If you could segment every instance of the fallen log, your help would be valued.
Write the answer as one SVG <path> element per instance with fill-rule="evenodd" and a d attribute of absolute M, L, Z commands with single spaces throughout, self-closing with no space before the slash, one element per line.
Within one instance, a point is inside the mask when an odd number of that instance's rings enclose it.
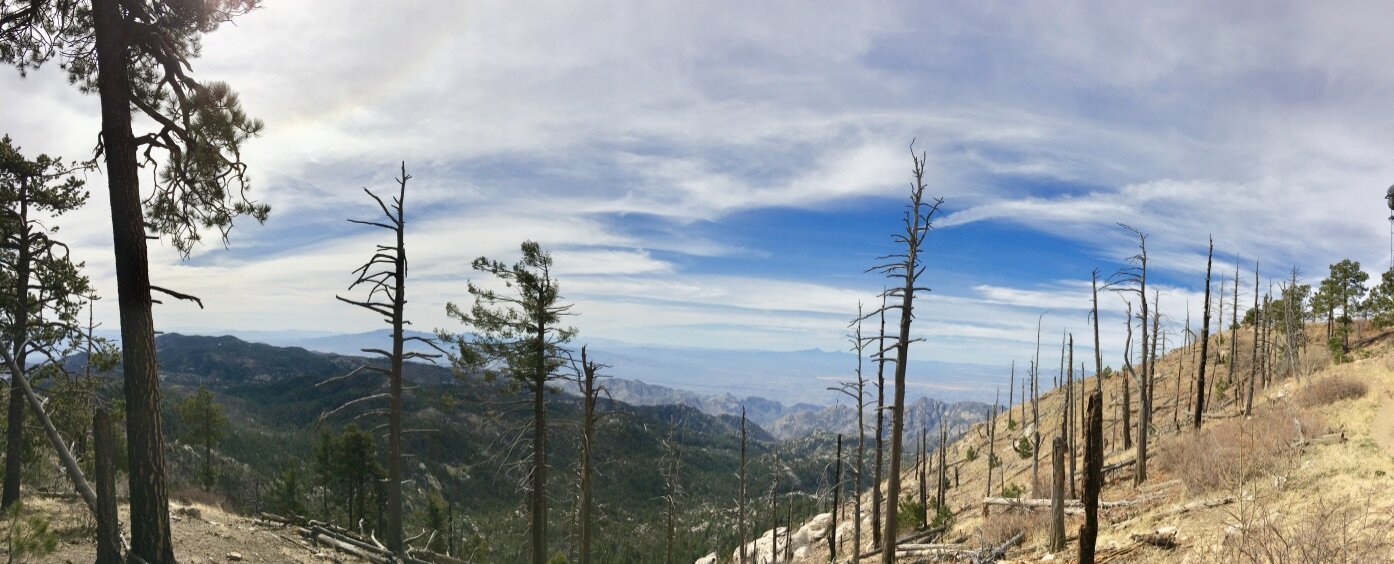
<path fill-rule="evenodd" d="M 897 541 L 897 549 L 904 543 L 911 543 L 925 539 L 937 534 L 941 533 L 946 530 L 946 526 L 940 526 L 920 532 Z M 880 547 L 858 555 L 858 560 L 877 555 L 882 552 L 884 547 Z"/>
<path fill-rule="evenodd" d="M 1167 549 L 1175 549 L 1178 545 L 1176 538 L 1176 530 L 1166 531 L 1160 530 L 1153 533 L 1131 534 L 1130 538 L 1137 542 Z"/>
<path fill-rule="evenodd" d="M 987 564 L 995 562 L 1004 557 L 1011 547 L 1019 543 L 1024 539 L 1025 533 L 1019 532 L 1001 545 L 986 553 L 975 558 L 974 562 L 978 564 Z"/>
<path fill-rule="evenodd" d="M 1313 445 L 1338 444 L 1344 442 L 1347 438 L 1342 430 L 1337 432 L 1309 439 L 1299 439 L 1292 444 L 1293 447 L 1298 448 Z"/>
<path fill-rule="evenodd" d="M 309 538 L 311 543 L 317 546 L 322 545 L 329 547 L 349 555 L 377 564 L 392 564 L 389 559 L 374 552 L 367 551 L 347 542 L 338 539 L 332 536 L 324 535 L 315 535 L 309 531 L 301 529 L 301 534 Z"/>
<path fill-rule="evenodd" d="M 1132 466 L 1136 464 L 1136 459 L 1134 458 L 1115 463 L 1104 465 L 1101 471 L 1105 474 L 1118 470 Z"/>
<path fill-rule="evenodd" d="M 1173 507 L 1160 514 L 1161 517 L 1168 517 L 1183 514 L 1198 509 L 1203 509 L 1226 505 L 1232 503 L 1237 500 L 1235 496 L 1224 496 L 1224 497 L 1195 501 Z"/>
<path fill-rule="evenodd" d="M 1019 498 L 987 497 L 983 499 L 983 504 L 1027 508 L 1047 508 L 1051 506 L 1052 500 L 1048 498 Z M 1159 492 L 1155 492 L 1142 495 L 1136 498 L 1124 500 L 1104 501 L 1099 501 L 1099 508 L 1125 507 L 1156 500 L 1166 495 Z M 1063 504 L 1067 509 L 1083 509 L 1083 502 L 1078 499 L 1066 499 Z"/>

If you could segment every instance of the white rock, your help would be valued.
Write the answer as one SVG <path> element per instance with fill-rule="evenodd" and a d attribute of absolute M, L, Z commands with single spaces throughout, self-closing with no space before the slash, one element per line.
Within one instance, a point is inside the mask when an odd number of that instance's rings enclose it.
<path fill-rule="evenodd" d="M 714 552 L 696 560 L 693 564 L 717 564 L 717 556 Z"/>

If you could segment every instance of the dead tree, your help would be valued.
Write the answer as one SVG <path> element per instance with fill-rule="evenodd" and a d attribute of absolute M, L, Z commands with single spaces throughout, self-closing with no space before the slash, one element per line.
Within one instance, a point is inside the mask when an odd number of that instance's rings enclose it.
<path fill-rule="evenodd" d="M 1063 436 L 1056 436 L 1052 442 L 1052 491 L 1050 545 L 1050 551 L 1056 552 L 1064 549 L 1066 541 L 1064 522 L 1065 509 L 1064 490 L 1065 475 L 1064 458 L 1066 454 L 1065 442 Z"/>
<path fill-rule="evenodd" d="M 926 437 L 927 431 L 922 421 L 921 434 L 917 459 L 918 483 L 918 497 L 920 512 L 917 516 L 920 528 L 927 527 L 927 521 L 928 507 L 927 500 L 927 478 L 928 454 L 926 451 Z"/>
<path fill-rule="evenodd" d="M 995 436 L 997 409 L 1000 402 L 1000 387 L 996 393 L 993 405 L 989 408 L 988 423 L 988 450 L 986 458 L 987 473 L 985 497 L 992 497 L 993 475 L 993 464 L 995 460 Z M 987 517 L 987 505 L 984 505 L 984 517 Z M 1010 417 L 1010 407 L 1009 409 L 1009 419 Z"/>
<path fill-rule="evenodd" d="M 115 489 L 115 466 L 113 449 L 115 445 L 109 412 L 105 406 L 98 405 L 94 412 L 93 425 L 94 455 L 97 506 L 96 515 L 96 564 L 118 564 L 122 563 L 120 531 L 118 519 L 118 502 Z"/>
<path fill-rule="evenodd" d="M 899 332 L 892 345 L 896 353 L 894 401 L 892 405 L 890 465 L 883 538 L 888 547 L 882 552 L 882 564 L 893 564 L 899 523 L 895 517 L 896 501 L 900 496 L 902 446 L 904 429 L 906 374 L 910 344 L 920 338 L 912 339 L 910 335 L 911 324 L 914 318 L 913 302 L 916 295 L 929 289 L 919 285 L 919 280 L 926 267 L 921 255 L 925 239 L 932 228 L 932 222 L 943 202 L 942 198 L 926 200 L 924 177 L 927 156 L 923 153 L 915 155 L 912 147 L 913 179 L 910 188 L 910 201 L 903 218 L 904 231 L 893 238 L 897 244 L 904 245 L 904 252 L 881 257 L 885 262 L 869 269 L 899 281 L 900 285 L 883 293 L 886 297 L 899 299 L 900 304 L 887 304 L 873 314 L 895 308 L 899 315 Z"/>
<path fill-rule="evenodd" d="M 1039 384 L 1040 350 L 1041 328 L 1044 315 L 1049 312 L 1042 312 L 1038 317 L 1038 323 L 1036 335 L 1036 348 L 1034 358 L 1030 365 L 1032 416 L 1032 434 L 1031 438 L 1032 450 L 1032 497 L 1040 497 L 1039 486 L 1039 473 L 1040 445 L 1041 439 L 1039 413 Z"/>
<path fill-rule="evenodd" d="M 838 433 L 837 438 L 833 492 L 833 519 L 828 531 L 830 562 L 836 563 L 839 550 L 836 538 L 837 526 L 837 517 L 840 506 L 840 492 L 842 488 L 842 434 Z M 853 551 L 861 549 L 857 547 Z"/>
<path fill-rule="evenodd" d="M 1195 428 L 1199 430 L 1203 412 L 1206 411 L 1206 363 L 1207 353 L 1210 349 L 1210 268 L 1213 264 L 1216 253 L 1216 242 L 1212 236 L 1210 242 L 1210 251 L 1206 251 L 1206 305 L 1200 319 L 1200 365 L 1196 369 L 1196 405 Z"/>
<path fill-rule="evenodd" d="M 882 485 L 883 475 L 885 422 L 885 384 L 884 371 L 887 360 L 886 353 L 886 293 L 883 288 L 881 310 L 878 312 L 880 327 L 877 339 L 877 352 L 875 356 L 877 363 L 876 388 L 877 392 L 876 413 L 875 455 L 871 523 L 873 547 L 877 548 L 881 546 Z"/>
<path fill-rule="evenodd" d="M 366 348 L 361 351 L 382 357 L 388 366 L 365 365 L 348 374 L 323 381 L 319 385 L 327 385 L 361 373 L 376 373 L 382 376 L 387 389 L 349 402 L 321 416 L 327 417 L 347 407 L 371 401 L 387 400 L 388 466 L 386 517 L 384 540 L 387 548 L 394 553 L 402 553 L 405 548 L 403 540 L 403 504 L 401 488 L 403 477 L 402 411 L 403 391 L 403 362 L 414 359 L 435 359 L 442 355 L 431 353 L 409 352 L 404 349 L 406 343 L 416 341 L 437 347 L 430 339 L 404 336 L 404 328 L 410 322 L 405 319 L 406 285 L 409 270 L 405 244 L 405 225 L 404 204 L 406 183 L 413 177 L 407 174 L 404 161 L 396 180 L 398 191 L 390 206 L 370 190 L 362 189 L 377 205 L 383 216 L 375 221 L 349 219 L 351 223 L 380 228 L 389 231 L 393 240 L 391 244 L 378 244 L 369 260 L 353 272 L 355 278 L 347 289 L 367 288 L 367 298 L 356 300 L 336 295 L 336 299 L 380 315 L 391 328 L 391 349 Z"/>
<path fill-rule="evenodd" d="M 1070 333 L 1069 338 L 1068 367 L 1066 377 L 1066 391 L 1065 398 L 1067 419 L 1065 429 L 1067 436 L 1067 447 L 1069 458 L 1069 486 L 1071 498 L 1076 497 L 1075 481 L 1077 476 L 1075 458 L 1076 449 L 1074 417 L 1075 413 L 1074 400 L 1075 395 L 1074 388 L 1073 353 L 1073 337 Z"/>
<path fill-rule="evenodd" d="M 1255 320 L 1253 334 L 1253 341 L 1251 361 L 1251 374 L 1249 379 L 1244 414 L 1246 417 L 1252 415 L 1252 407 L 1255 388 L 1255 379 L 1257 378 L 1258 354 L 1258 335 L 1259 323 L 1258 325 L 1260 283 L 1258 270 L 1259 266 L 1258 260 L 1255 263 L 1255 277 L 1254 306 Z"/>
<path fill-rule="evenodd" d="M 1239 405 L 1239 395 L 1244 392 L 1236 384 L 1236 366 L 1238 357 L 1237 336 L 1239 326 L 1238 309 L 1239 290 L 1240 280 L 1239 276 L 1240 272 L 1238 259 L 1236 255 L 1234 280 L 1232 286 L 1233 290 L 1232 303 L 1232 320 L 1230 332 L 1230 354 L 1228 364 L 1228 382 L 1234 390 L 1235 405 Z"/>
<path fill-rule="evenodd" d="M 1102 394 L 1097 390 L 1089 394 L 1086 412 L 1084 470 L 1082 500 L 1085 513 L 1085 521 L 1079 532 L 1079 561 L 1083 564 L 1092 564 L 1094 560 L 1095 546 L 1098 529 L 1098 510 L 1099 496 L 1103 483 L 1102 467 L 1104 456 L 1102 440 Z"/>
<path fill-rule="evenodd" d="M 1094 349 L 1096 364 L 1096 384 L 1095 389 L 1102 396 L 1104 374 L 1103 373 L 1102 354 L 1100 343 L 1100 333 L 1099 329 L 1100 321 L 1098 315 L 1098 285 L 1099 269 L 1094 269 L 1091 274 L 1091 279 L 1092 301 L 1093 306 L 1091 316 L 1094 332 Z"/>
<path fill-rule="evenodd" d="M 1131 400 L 1130 383 L 1136 376 L 1136 370 L 1132 364 L 1132 353 L 1133 333 L 1132 326 L 1133 316 L 1132 303 L 1125 300 L 1125 305 L 1127 310 L 1125 322 L 1126 332 L 1125 348 L 1123 358 L 1123 376 L 1120 380 L 1121 392 L 1121 411 L 1123 450 L 1132 449 Z"/>
<path fill-rule="evenodd" d="M 580 533 L 579 562 L 585 564 L 591 562 L 593 519 L 593 483 L 594 465 L 593 460 L 596 442 L 595 427 L 603 415 L 597 411 L 597 404 L 601 394 L 608 393 L 600 382 L 599 371 L 605 366 L 589 358 L 587 348 L 582 346 L 579 365 L 573 361 L 573 368 L 576 373 L 577 382 L 583 405 L 581 431 L 578 516 Z M 674 459 L 668 496 L 670 547 L 672 540 L 673 515 L 676 480 L 676 449 L 674 445 Z"/>
<path fill-rule="evenodd" d="M 664 496 L 666 525 L 665 564 L 671 564 L 675 562 L 674 550 L 676 541 L 678 500 L 682 496 L 681 475 L 681 456 L 679 450 L 679 441 L 675 438 L 674 427 L 670 428 L 669 434 L 664 443 L 664 460 L 661 466 L 666 491 Z M 583 531 L 583 554 L 588 555 L 589 551 L 589 541 L 590 531 Z M 589 556 L 585 556 L 585 561 L 589 561 Z M 590 524 L 585 524 L 587 530 Z M 775 537 L 777 546 L 777 533 Z M 586 499 L 586 504 L 591 500 Z"/>
<path fill-rule="evenodd" d="M 1152 380 L 1152 363 L 1149 358 L 1149 336 L 1147 326 L 1150 311 L 1147 293 L 1147 278 L 1148 256 L 1146 246 L 1147 235 L 1128 225 L 1119 223 L 1121 227 L 1133 234 L 1138 240 L 1138 253 L 1128 259 L 1129 265 L 1116 273 L 1110 283 L 1118 291 L 1137 294 L 1140 301 L 1141 337 L 1142 347 L 1141 372 L 1138 378 L 1140 400 L 1137 445 L 1137 461 L 1134 478 L 1136 483 L 1140 484 L 1146 480 L 1146 468 L 1148 437 L 1151 416 Z"/>
<path fill-rule="evenodd" d="M 862 541 L 861 533 L 862 523 L 862 497 L 865 445 L 865 412 L 867 379 L 863 376 L 863 361 L 866 346 L 876 339 L 864 338 L 862 334 L 862 304 L 858 303 L 858 315 L 851 325 L 854 333 L 848 337 L 854 351 L 857 355 L 857 362 L 853 381 L 840 383 L 839 387 L 832 389 L 850 397 L 856 405 L 857 421 L 857 435 L 856 462 L 852 466 L 854 488 L 853 493 L 854 502 L 853 511 L 854 524 L 853 539 L 857 551 L 861 551 Z"/>
<path fill-rule="evenodd" d="M 1009 425 L 1009 430 L 1015 426 L 1012 423 L 1012 414 L 1011 407 L 1013 406 L 1015 381 L 1015 360 L 1011 360 L 1011 364 L 1009 384 L 1008 388 L 1009 392 L 1009 400 L 1007 404 L 1007 412 Z M 999 399 L 1000 401 L 1000 387 L 998 390 Z"/>
<path fill-rule="evenodd" d="M 746 521 L 747 517 L 747 466 L 746 447 L 747 443 L 746 410 L 742 404 L 740 424 L 740 440 L 739 493 L 738 516 L 740 564 L 745 564 L 749 563 L 747 548 Z"/>

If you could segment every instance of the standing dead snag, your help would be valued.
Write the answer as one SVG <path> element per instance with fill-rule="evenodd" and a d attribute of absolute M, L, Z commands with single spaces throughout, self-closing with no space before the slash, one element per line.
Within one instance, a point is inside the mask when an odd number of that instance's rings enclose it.
<path fill-rule="evenodd" d="M 740 564 L 748 564 L 746 525 L 747 511 L 746 505 L 747 487 L 746 447 L 747 443 L 746 410 L 742 404 L 740 424 L 740 444 L 739 487 L 738 519 Z"/>
<path fill-rule="evenodd" d="M 1090 564 L 1094 563 L 1095 546 L 1098 529 L 1098 520 L 1097 515 L 1099 496 L 1103 483 L 1102 467 L 1104 456 L 1102 440 L 1102 394 L 1097 390 L 1089 394 L 1086 412 L 1085 447 L 1083 489 L 1082 500 L 1085 512 L 1085 521 L 1079 532 L 1079 561 L 1083 564 Z"/>
<path fill-rule="evenodd" d="M 681 456 L 679 450 L 680 442 L 675 436 L 675 427 L 670 428 L 668 437 L 664 442 L 664 459 L 659 469 L 664 478 L 665 490 L 664 496 L 666 524 L 665 564 L 673 564 L 676 539 L 678 501 L 682 494 L 681 477 Z M 590 531 L 586 529 L 583 533 L 584 544 L 582 562 L 589 562 Z M 585 520 L 589 520 L 589 494 L 587 490 L 584 508 L 587 513 Z M 589 522 L 584 525 L 589 529 Z M 585 462 L 589 467 L 589 461 Z M 775 538 L 777 544 L 777 534 Z"/>
<path fill-rule="evenodd" d="M 840 383 L 838 387 L 832 389 L 848 396 L 855 402 L 857 417 L 857 433 L 856 462 L 852 466 L 854 487 L 853 494 L 854 501 L 853 510 L 854 525 L 853 542 L 856 551 L 860 551 L 862 546 L 862 497 L 865 447 L 865 413 L 867 379 L 863 376 L 863 361 L 866 346 L 877 338 L 863 338 L 862 332 L 863 308 L 859 302 L 857 318 L 852 323 L 855 332 L 848 337 L 853 350 L 858 355 L 854 381 Z"/>
<path fill-rule="evenodd" d="M 842 470 L 842 434 L 838 433 L 836 441 L 836 449 L 834 479 L 832 488 L 833 492 L 832 521 L 828 530 L 828 537 L 830 561 L 835 563 L 838 555 L 837 532 L 837 520 L 841 503 L 840 494 L 843 485 Z M 857 547 L 854 551 L 861 549 Z"/>
<path fill-rule="evenodd" d="M 1131 264 L 1115 274 L 1110 284 L 1118 287 L 1117 291 L 1137 294 L 1141 303 L 1140 317 L 1142 352 L 1141 371 L 1138 375 L 1138 393 L 1140 401 L 1137 442 L 1137 460 L 1134 477 L 1136 485 L 1146 481 L 1148 437 L 1151 417 L 1152 379 L 1153 363 L 1149 357 L 1149 349 L 1155 348 L 1155 336 L 1149 348 L 1149 336 L 1147 326 L 1149 319 L 1149 305 L 1147 293 L 1147 272 L 1148 258 L 1146 246 L 1147 235 L 1127 224 L 1118 224 L 1138 238 L 1139 253 L 1128 259 Z"/>
<path fill-rule="evenodd" d="M 1257 371 L 1258 361 L 1258 316 L 1260 284 L 1258 268 L 1259 264 L 1257 260 L 1255 263 L 1255 275 L 1254 308 L 1255 319 L 1253 335 L 1251 366 L 1251 374 L 1248 382 L 1244 413 L 1246 417 L 1252 414 L 1253 399 L 1255 388 L 1255 380 L 1258 375 Z"/>
<path fill-rule="evenodd" d="M 1098 283 L 1099 269 L 1094 269 L 1091 274 L 1091 280 L 1092 298 L 1093 306 L 1091 316 L 1093 322 L 1094 336 L 1094 352 L 1096 363 L 1096 373 L 1095 371 L 1096 383 L 1095 389 L 1102 397 L 1103 385 L 1103 373 L 1102 354 L 1100 344 L 1100 333 L 1099 329 L 1100 321 L 1098 315 Z"/>
<path fill-rule="evenodd" d="M 522 386 L 531 397 L 533 426 L 529 470 L 530 527 L 532 562 L 540 564 L 548 557 L 546 534 L 547 520 L 546 396 L 550 382 L 561 377 L 558 372 L 566 360 L 562 347 L 576 334 L 576 329 L 560 325 L 562 318 L 570 314 L 571 304 L 562 304 L 558 284 L 551 271 L 554 259 L 535 242 L 526 240 L 521 246 L 521 260 L 511 266 L 482 256 L 471 262 L 475 270 L 493 275 L 517 294 L 506 295 L 468 283 L 468 291 L 476 300 L 469 312 L 452 303 L 447 303 L 447 315 L 472 328 L 474 333 L 473 341 L 460 336 L 446 335 L 460 351 L 456 362 L 475 369 L 483 369 L 488 376 L 502 372 Z"/>
<path fill-rule="evenodd" d="M 882 306 L 878 313 L 880 325 L 877 341 L 877 352 L 875 356 L 877 363 L 876 388 L 877 392 L 876 415 L 875 455 L 873 483 L 871 523 L 873 546 L 878 549 L 881 545 L 882 484 L 884 453 L 885 419 L 885 384 L 884 371 L 887 360 L 885 342 L 887 337 L 885 317 L 887 297 L 883 288 L 882 297 Z"/>
<path fill-rule="evenodd" d="M 1065 508 L 1064 491 L 1065 474 L 1064 459 L 1066 452 L 1065 442 L 1063 436 L 1056 436 L 1052 442 L 1052 490 L 1050 548 L 1052 552 L 1063 550 L 1066 542 L 1064 523 Z"/>
<path fill-rule="evenodd" d="M 581 429 L 580 477 L 578 513 L 580 533 L 580 546 L 579 563 L 588 564 L 591 560 L 593 517 L 593 458 L 595 446 L 595 426 L 601 416 L 597 411 L 597 403 L 601 394 L 607 391 L 599 382 L 599 370 L 605 366 L 587 357 L 587 347 L 582 346 L 579 365 L 572 360 L 583 405 Z M 670 490 L 667 497 L 669 526 L 669 546 L 671 547 L 676 498 L 678 461 L 674 442 L 671 470 L 666 481 Z"/>
<path fill-rule="evenodd" d="M 986 488 L 985 497 L 992 497 L 993 475 L 993 469 L 996 458 L 995 451 L 995 436 L 997 409 L 1000 402 L 1000 387 L 996 392 L 993 405 L 989 408 L 988 423 L 988 451 L 986 459 L 987 471 Z M 988 517 L 988 506 L 984 503 L 984 518 Z"/>
<path fill-rule="evenodd" d="M 385 542 L 388 549 L 396 553 L 403 552 L 403 504 L 401 488 L 403 477 L 402 460 L 403 456 L 402 430 L 403 362 L 412 359 L 435 359 L 439 354 L 404 351 L 405 342 L 418 341 L 435 348 L 434 342 L 423 337 L 404 337 L 404 326 L 411 323 L 405 319 L 406 289 L 409 268 L 405 245 L 405 224 L 404 205 L 406 184 L 412 177 L 407 174 L 404 161 L 396 180 L 398 191 L 390 206 L 370 190 L 363 188 L 379 207 L 384 217 L 376 221 L 354 220 L 348 222 L 389 230 L 394 241 L 388 245 L 379 244 L 369 260 L 352 272 L 356 277 L 347 289 L 366 287 L 369 292 L 364 300 L 354 300 L 335 295 L 337 300 L 380 314 L 392 330 L 390 350 L 369 348 L 362 351 L 383 357 L 389 367 L 366 365 L 346 375 L 320 382 L 320 386 L 360 373 L 378 373 L 385 377 L 386 391 L 352 401 L 326 414 L 322 418 L 360 401 L 388 400 L 388 470 Z"/>
<path fill-rule="evenodd" d="M 914 318 L 913 303 L 915 294 L 929 290 L 919 285 L 919 279 L 926 269 L 921 257 L 924 241 L 932 227 L 932 221 L 943 202 L 942 198 L 927 201 L 924 196 L 925 186 L 924 181 L 926 157 L 923 153 L 915 155 L 912 148 L 913 165 L 910 201 L 903 218 L 904 231 L 893 238 L 897 243 L 905 246 L 905 252 L 881 257 L 888 262 L 869 268 L 901 282 L 900 286 L 884 292 L 885 297 L 900 298 L 900 303 L 885 305 L 873 314 L 896 308 L 899 314 L 899 333 L 892 346 L 896 352 L 895 391 L 891 421 L 891 444 L 889 478 L 883 537 L 886 547 L 881 553 L 883 563 L 891 564 L 894 560 L 898 528 L 896 516 L 896 502 L 899 498 L 901 485 L 901 460 L 903 443 L 906 375 L 909 345 L 918 340 L 910 337 L 911 324 Z"/>
<path fill-rule="evenodd" d="M 1201 428 L 1205 399 L 1205 378 L 1208 347 L 1210 320 L 1210 296 L 1211 270 L 1213 262 L 1213 238 L 1211 238 L 1207 258 L 1207 266 L 1205 286 L 1205 298 L 1201 328 L 1200 345 L 1200 360 L 1198 368 L 1196 385 L 1197 393 L 1194 409 L 1194 428 L 1198 430 Z"/>

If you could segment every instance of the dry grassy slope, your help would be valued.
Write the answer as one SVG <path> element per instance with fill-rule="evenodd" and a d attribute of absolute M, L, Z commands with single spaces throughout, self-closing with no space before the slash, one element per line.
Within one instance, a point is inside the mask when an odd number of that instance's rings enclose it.
<path fill-rule="evenodd" d="M 1255 392 L 1255 412 L 1290 408 L 1313 414 L 1326 428 L 1322 431 L 1307 430 L 1308 439 L 1315 432 L 1344 431 L 1348 440 L 1340 444 L 1311 445 L 1280 454 L 1281 464 L 1255 478 L 1218 488 L 1189 487 L 1185 482 L 1157 488 L 1177 479 L 1167 468 L 1167 449 L 1197 439 L 1187 423 L 1194 383 L 1196 350 L 1173 350 L 1158 361 L 1148 480 L 1140 489 L 1134 489 L 1131 469 L 1108 474 L 1102 500 L 1128 500 L 1147 494 L 1161 497 L 1132 507 L 1100 510 L 1099 560 L 1117 549 L 1133 549 L 1112 557 L 1109 562 L 1209 562 L 1242 560 L 1236 530 L 1246 524 L 1261 523 L 1278 530 L 1299 530 L 1340 513 L 1347 518 L 1334 520 L 1375 528 L 1388 540 L 1394 540 L 1394 522 L 1373 523 L 1363 508 L 1370 507 L 1375 514 L 1392 514 L 1394 497 L 1386 494 L 1394 482 L 1394 339 L 1380 338 L 1364 327 L 1359 336 L 1375 342 L 1353 352 L 1351 363 L 1333 366 L 1324 347 L 1325 326 L 1309 326 L 1310 344 L 1300 363 L 1308 373 L 1300 382 L 1284 379 Z M 985 481 L 988 445 L 986 425 L 980 423 L 948 448 L 948 460 L 959 467 L 959 486 L 948 491 L 949 506 L 956 509 L 957 519 L 949 533 L 938 542 L 961 543 L 973 548 L 1005 536 L 1004 530 L 1026 523 L 1030 530 L 1025 542 L 1009 553 L 1009 561 L 1038 561 L 1048 556 L 1045 511 L 1037 511 L 1038 517 L 1011 516 L 1006 508 L 993 506 L 991 518 L 982 518 L 982 498 L 990 491 Z M 1019 458 L 1010 445 L 1023 435 L 1024 425 L 1007 432 L 1007 413 L 997 418 L 994 450 L 1004 463 L 993 472 L 992 496 L 1000 495 L 1002 481 L 1023 487 L 1030 496 L 1031 460 Z M 1348 375 L 1366 383 L 1369 391 L 1364 397 L 1305 409 L 1295 400 L 1311 382 L 1335 375 Z M 1119 430 L 1120 379 L 1115 376 L 1104 380 L 1106 464 L 1131 459 L 1135 450 L 1122 451 Z M 1049 442 L 1060 430 L 1064 389 L 1044 393 L 1039 405 L 1042 433 L 1041 481 L 1050 477 Z M 1170 551 L 1148 546 L 1135 547 L 1130 534 L 1153 532 L 1162 527 L 1176 527 L 1181 547 Z M 1233 416 L 1243 407 L 1231 401 L 1232 389 L 1212 404 L 1207 429 L 1242 420 Z M 1207 381 L 1228 376 L 1228 364 L 1214 365 L 1216 346 L 1228 353 L 1230 335 L 1212 336 Z M 1252 337 L 1240 331 L 1235 372 L 1241 379 L 1249 374 Z M 1177 513 L 1182 504 L 1234 496 L 1236 503 Z M 844 556 L 851 553 L 850 516 L 839 524 Z M 1067 550 L 1048 557 L 1058 561 L 1073 561 L 1078 547 L 1072 542 Z M 902 492 L 918 492 L 918 480 L 907 471 Z M 805 562 L 827 562 L 827 550 L 821 547 L 806 557 Z M 1067 534 L 1075 535 L 1084 518 L 1067 516 Z M 1297 434 L 1294 426 L 1277 430 L 1285 442 Z M 1095 378 L 1076 383 L 1076 390 L 1094 390 Z M 1386 546 L 1380 557 L 1394 559 L 1394 546 Z M 978 453 L 974 461 L 965 460 L 969 446 Z M 1049 386 L 1053 374 L 1042 372 L 1043 385 Z M 1012 408 L 1012 417 L 1020 420 L 1021 404 Z M 1137 425 L 1137 403 L 1134 397 L 1132 423 Z M 1305 558 L 1292 561 L 1321 561 L 1328 556 Z M 1301 544 L 1290 531 L 1286 542 Z M 864 542 L 869 545 L 869 529 L 863 529 Z M 1298 548 L 1284 548 L 1290 558 Z M 1352 557 L 1351 561 L 1370 561 L 1368 557 Z M 1180 407 L 1175 401 L 1179 381 Z"/>

